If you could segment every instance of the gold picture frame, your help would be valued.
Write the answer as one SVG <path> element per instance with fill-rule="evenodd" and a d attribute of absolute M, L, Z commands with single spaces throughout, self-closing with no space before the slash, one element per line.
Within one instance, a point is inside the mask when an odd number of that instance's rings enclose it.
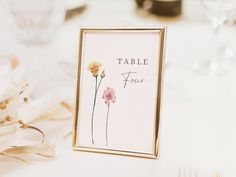
<path fill-rule="evenodd" d="M 162 88 L 164 61 L 165 45 L 166 27 L 154 27 L 152 28 L 81 28 L 80 32 L 79 53 L 77 76 L 76 87 L 76 98 L 74 118 L 73 131 L 73 137 L 72 146 L 73 150 L 76 150 L 88 152 L 92 152 L 109 154 L 120 155 L 138 157 L 155 159 L 159 157 L 159 151 L 160 129 L 161 107 Z M 156 60 L 157 64 L 156 69 L 157 69 L 156 74 L 157 74 L 156 79 L 156 87 L 155 106 L 153 128 L 152 146 L 149 152 L 136 151 L 119 148 L 115 148 L 97 147 L 91 145 L 87 145 L 79 142 L 79 131 L 81 128 L 80 117 L 79 117 L 81 106 L 80 108 L 81 92 L 83 75 L 82 71 L 84 70 L 84 64 L 82 65 L 84 54 L 84 46 L 86 43 L 85 39 L 85 35 L 92 33 L 105 34 L 110 34 L 114 35 L 119 34 L 128 33 L 132 34 L 136 33 L 137 35 L 143 33 L 147 34 L 152 33 L 158 34 L 157 44 L 158 48 L 156 50 L 158 51 Z M 102 73 L 101 78 L 102 80 Z"/>

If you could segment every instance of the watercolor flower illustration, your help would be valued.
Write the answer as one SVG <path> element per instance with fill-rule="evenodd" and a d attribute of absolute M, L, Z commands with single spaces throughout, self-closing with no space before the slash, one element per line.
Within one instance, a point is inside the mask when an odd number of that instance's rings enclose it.
<path fill-rule="evenodd" d="M 88 69 L 91 73 L 95 80 L 95 84 L 94 95 L 92 111 L 91 120 L 91 134 L 92 144 L 94 144 L 94 115 L 96 104 L 97 97 L 98 91 L 103 79 L 105 76 L 105 71 L 103 70 L 100 75 L 100 81 L 99 78 L 99 72 L 101 65 L 101 64 L 97 62 L 93 62 L 88 65 Z"/>
<path fill-rule="evenodd" d="M 101 64 L 97 62 L 93 62 L 89 64 L 88 67 L 89 71 L 93 74 L 92 75 L 96 77 L 97 75 L 98 77 L 98 73 L 101 66 Z"/>
<path fill-rule="evenodd" d="M 104 90 L 102 98 L 105 100 L 105 104 L 107 105 L 107 109 L 106 124 L 106 135 L 105 133 L 106 139 L 106 146 L 108 146 L 108 133 L 109 117 L 110 105 L 111 103 L 115 103 L 116 99 L 116 97 L 114 89 L 113 89 L 109 87 L 108 86 L 106 90 Z"/>

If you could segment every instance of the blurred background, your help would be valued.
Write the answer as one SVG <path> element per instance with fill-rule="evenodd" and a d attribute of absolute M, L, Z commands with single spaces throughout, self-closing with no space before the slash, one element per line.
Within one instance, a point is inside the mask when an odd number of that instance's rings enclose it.
<path fill-rule="evenodd" d="M 84 176 L 140 176 L 177 176 L 178 169 L 185 167 L 192 167 L 200 172 L 207 171 L 209 177 L 217 172 L 225 176 L 235 177 L 236 143 L 235 139 L 236 129 L 236 84 L 235 80 L 236 76 L 236 0 L 231 0 L 0 0 L 0 60 L 2 64 L 11 56 L 16 56 L 19 60 L 23 69 L 20 73 L 33 87 L 32 98 L 36 100 L 44 96 L 48 99 L 41 104 L 47 104 L 49 100 L 62 98 L 73 104 L 74 100 L 76 65 L 78 58 L 79 31 L 81 27 L 150 27 L 167 26 L 167 32 L 163 108 L 161 131 L 161 146 L 160 159 L 156 161 L 147 161 L 139 159 L 126 159 L 126 161 L 121 157 L 103 157 L 102 163 L 100 163 L 101 156 L 97 155 L 91 156 L 82 155 L 78 157 L 76 153 L 70 151 L 70 138 L 66 141 L 62 141 L 62 137 L 71 129 L 72 120 L 51 125 L 45 124 L 39 126 L 47 132 L 48 139 L 56 144 L 59 158 L 52 162 L 37 166 L 34 170 L 28 167 L 22 169 L 17 165 L 13 166 L 9 163 L 1 162 L 0 175 L 13 176 L 17 173 L 25 177 L 24 169 L 26 168 L 31 175 L 36 173 L 40 176 L 44 176 L 48 173 L 43 168 L 47 169 L 57 176 L 69 175 L 73 176 L 78 169 Z M 66 171 L 58 170 L 58 167 L 62 167 L 67 164 Z M 103 167 L 110 166 L 108 170 Z M 19 170 L 13 170 L 17 166 Z"/>
<path fill-rule="evenodd" d="M 1 38 L 3 42 L 0 53 L 18 53 L 18 55 L 23 55 L 22 59 L 31 58 L 30 60 L 38 56 L 25 56 L 25 55 L 45 53 L 47 56 L 50 52 L 54 53 L 50 60 L 60 57 L 73 58 L 78 52 L 77 48 L 79 35 L 78 32 L 81 26 L 153 26 L 168 26 L 168 40 L 173 40 L 168 45 L 176 45 L 178 39 L 178 47 L 186 45 L 188 49 L 179 48 L 177 56 L 167 58 L 167 63 L 171 64 L 168 60 L 173 60 L 178 57 L 183 50 L 187 50 L 184 57 L 188 59 L 188 63 L 193 71 L 199 72 L 200 74 L 217 73 L 224 73 L 228 71 L 229 64 L 228 60 L 234 56 L 233 48 L 235 44 L 231 42 L 232 36 L 230 32 L 235 25 L 235 0 L 130 0 L 111 1 L 79 0 L 44 0 L 40 1 L 34 0 L 1 0 L 0 12 L 1 24 Z M 29 49 L 33 52 L 29 52 L 23 51 Z M 190 59 L 186 53 L 191 53 Z M 206 54 L 203 56 L 197 56 L 202 53 Z M 41 53 L 36 51 L 41 49 Z"/>

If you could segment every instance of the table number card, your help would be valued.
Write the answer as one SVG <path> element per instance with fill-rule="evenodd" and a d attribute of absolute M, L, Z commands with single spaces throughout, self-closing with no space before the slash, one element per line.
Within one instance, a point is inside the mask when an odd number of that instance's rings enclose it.
<path fill-rule="evenodd" d="M 80 52 L 78 68 L 76 105 L 73 144 L 73 148 L 76 150 L 125 155 L 141 157 L 154 158 L 158 156 L 160 110 L 164 48 L 165 28 L 117 29 L 103 29 L 81 28 L 80 45 Z"/>

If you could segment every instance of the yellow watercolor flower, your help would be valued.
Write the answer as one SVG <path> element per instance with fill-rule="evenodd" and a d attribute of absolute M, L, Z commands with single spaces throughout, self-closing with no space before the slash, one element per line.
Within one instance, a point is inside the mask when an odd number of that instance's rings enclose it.
<path fill-rule="evenodd" d="M 88 69 L 92 74 L 93 76 L 97 76 L 100 68 L 101 66 L 101 64 L 97 62 L 93 62 L 88 65 Z"/>

